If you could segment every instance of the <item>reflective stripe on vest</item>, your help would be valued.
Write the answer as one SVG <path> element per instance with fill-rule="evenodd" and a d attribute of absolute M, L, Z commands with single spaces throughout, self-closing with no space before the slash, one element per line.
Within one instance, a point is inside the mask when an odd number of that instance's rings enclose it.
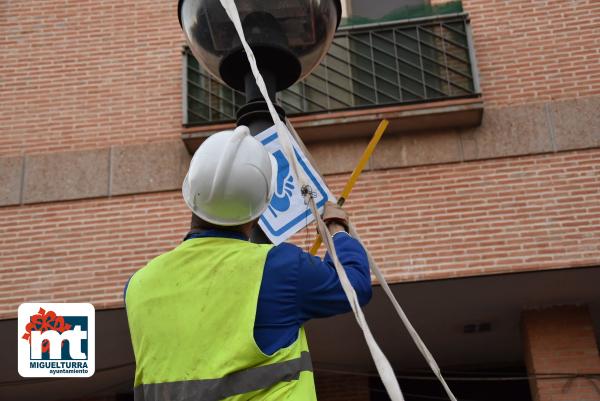
<path fill-rule="evenodd" d="M 300 358 L 244 370 L 229 375 L 218 379 L 212 379 L 146 384 L 140 385 L 134 389 L 135 399 L 145 401 L 179 401 L 192 400 L 215 401 L 236 395 L 267 388 L 283 381 L 298 380 L 302 371 L 312 371 L 312 365 L 309 352 L 302 352 Z"/>

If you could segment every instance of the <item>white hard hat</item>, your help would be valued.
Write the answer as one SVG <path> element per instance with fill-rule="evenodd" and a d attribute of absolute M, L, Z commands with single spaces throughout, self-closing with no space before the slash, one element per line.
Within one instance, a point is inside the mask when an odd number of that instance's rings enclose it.
<path fill-rule="evenodd" d="M 207 138 L 197 150 L 192 158 L 188 172 L 183 183 L 182 191 L 185 202 L 195 215 L 208 222 L 222 226 L 230 226 L 243 224 L 258 218 L 267 207 L 275 190 L 277 174 L 277 163 L 261 143 L 250 135 L 249 129 L 245 126 L 240 126 L 233 130 L 218 132 Z"/>

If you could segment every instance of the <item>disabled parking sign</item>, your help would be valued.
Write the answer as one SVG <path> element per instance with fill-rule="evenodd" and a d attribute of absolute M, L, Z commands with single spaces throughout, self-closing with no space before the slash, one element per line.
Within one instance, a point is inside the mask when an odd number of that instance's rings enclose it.
<path fill-rule="evenodd" d="M 308 205 L 305 204 L 301 191 L 300 185 L 292 174 L 292 170 L 281 145 L 275 126 L 273 126 L 254 137 L 260 141 L 276 160 L 278 167 L 276 188 L 272 199 L 267 209 L 260 218 L 259 225 L 273 244 L 278 245 L 315 220 Z M 291 135 L 294 151 L 298 161 L 299 168 L 303 170 L 314 193 L 315 200 L 318 210 L 322 213 L 324 204 L 328 201 L 335 201 L 333 196 L 314 167 L 310 163 L 298 145 Z"/>

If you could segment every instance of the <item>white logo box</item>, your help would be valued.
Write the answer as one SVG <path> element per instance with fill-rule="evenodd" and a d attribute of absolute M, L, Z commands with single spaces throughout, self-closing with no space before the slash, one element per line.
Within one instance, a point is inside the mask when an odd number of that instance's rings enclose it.
<path fill-rule="evenodd" d="M 18 330 L 17 334 L 18 350 L 18 372 L 23 377 L 91 377 L 95 370 L 95 309 L 91 303 L 53 303 L 35 302 L 21 304 L 18 309 Z"/>

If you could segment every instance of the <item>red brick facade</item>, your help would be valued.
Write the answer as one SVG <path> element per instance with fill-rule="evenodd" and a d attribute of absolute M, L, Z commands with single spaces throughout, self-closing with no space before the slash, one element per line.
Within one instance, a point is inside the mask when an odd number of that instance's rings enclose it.
<path fill-rule="evenodd" d="M 181 53 L 184 42 L 177 19 L 177 1 L 28 1 L 3 2 L 0 20 L 0 42 L 3 58 L 0 68 L 0 206 L 0 241 L 0 319 L 15 318 L 18 304 L 29 300 L 93 302 L 97 309 L 122 306 L 123 287 L 128 277 L 153 257 L 179 244 L 191 217 L 177 189 L 178 171 L 161 178 L 159 186 L 142 173 L 153 169 L 152 157 L 140 167 L 127 158 L 152 144 L 157 155 L 164 140 L 181 146 Z M 463 0 L 463 7 L 470 17 L 485 109 L 481 129 L 412 133 L 404 137 L 385 138 L 346 205 L 370 249 L 391 282 L 395 282 L 600 265 L 600 60 L 600 2 L 593 0 L 521 1 L 491 0 Z M 585 308 L 564 308 L 524 313 L 523 328 L 530 372 L 539 373 L 561 370 L 599 373 L 600 364 L 589 315 Z M 93 166 L 84 179 L 67 185 L 75 189 L 66 195 L 60 192 L 44 197 L 51 190 L 31 178 L 44 176 L 44 163 L 33 164 L 30 158 L 82 150 L 102 152 L 97 173 L 103 173 L 104 187 L 76 190 L 93 184 L 96 172 Z M 353 140 L 309 145 L 334 193 L 340 191 L 365 143 Z M 572 381 L 532 381 L 533 401 L 596 400 L 600 397 L 586 378 Z M 317 384 L 321 400 L 369 400 L 367 378 L 319 375 Z M 312 238 L 314 229 L 296 235 L 298 244 Z M 114 165 L 131 175 L 114 181 Z M 114 146 L 139 146 L 129 153 Z M 83 165 L 97 155 L 76 159 Z"/>
<path fill-rule="evenodd" d="M 1 65 L 0 102 L 0 155 L 43 153 L 61 150 L 103 147 L 112 144 L 137 143 L 178 137 L 181 129 L 181 53 L 183 38 L 176 17 L 176 2 L 138 1 L 130 4 L 115 0 L 99 2 L 85 0 L 70 3 L 25 1 L 4 3 L 0 41 L 5 56 Z M 502 0 L 465 0 L 462 5 L 471 17 L 483 92 L 488 106 L 527 103 L 600 95 L 600 56 L 597 35 L 600 4 L 594 0 L 541 2 L 537 1 L 509 2 Z"/>
<path fill-rule="evenodd" d="M 177 19 L 177 2 L 145 0 L 129 3 L 116 0 L 99 2 L 90 0 L 66 2 L 60 1 L 24 1 L 4 3 L 0 23 L 3 60 L 1 67 L 0 100 L 0 155 L 42 153 L 62 150 L 103 147 L 109 144 L 146 142 L 178 137 L 181 126 L 181 56 L 183 37 Z"/>
<path fill-rule="evenodd" d="M 600 149 L 469 163 L 366 172 L 347 205 L 370 250 L 391 281 L 399 281 L 592 265 L 598 264 L 600 255 Z M 53 301 L 92 301 L 97 307 L 122 306 L 122 289 L 127 278 L 154 256 L 175 246 L 185 233 L 190 214 L 176 191 L 102 199 L 1 208 L 2 231 L 0 253 L 3 280 L 0 284 L 0 317 L 12 317 L 19 303 L 50 293 Z M 346 174 L 327 177 L 332 190 L 338 192 L 347 178 Z M 300 232 L 298 240 L 306 239 L 306 232 Z M 312 241 L 313 229 L 307 234 Z"/>
<path fill-rule="evenodd" d="M 591 96 L 600 94 L 600 49 L 598 42 L 600 3 L 593 1 L 547 1 L 463 0 L 463 7 L 471 17 L 482 86 L 487 105 L 494 106 L 510 104 L 530 103 Z"/>
<path fill-rule="evenodd" d="M 526 361 L 531 375 L 535 375 L 539 378 L 531 380 L 532 401 L 591 401 L 600 399 L 600 394 L 597 375 L 600 370 L 600 358 L 592 320 L 587 307 L 564 306 L 547 309 L 526 311 L 523 316 L 523 329 L 527 353 Z M 548 374 L 566 374 L 567 378 L 548 380 Z"/>

